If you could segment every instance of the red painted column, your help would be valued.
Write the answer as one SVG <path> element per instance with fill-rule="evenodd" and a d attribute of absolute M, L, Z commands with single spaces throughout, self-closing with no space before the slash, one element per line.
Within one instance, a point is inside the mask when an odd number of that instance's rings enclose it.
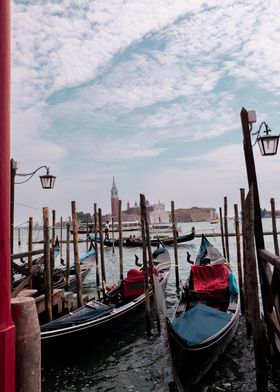
<path fill-rule="evenodd" d="M 10 0 L 1 0 L 0 3 L 0 229 L 0 329 L 0 392 L 14 392 L 15 388 L 15 327 L 11 317 L 11 297 L 10 299 L 11 285 L 10 256 L 10 52 Z"/>

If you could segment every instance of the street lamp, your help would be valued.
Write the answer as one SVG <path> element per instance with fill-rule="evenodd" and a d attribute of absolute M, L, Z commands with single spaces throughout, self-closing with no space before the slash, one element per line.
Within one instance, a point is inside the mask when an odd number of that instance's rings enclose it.
<path fill-rule="evenodd" d="M 258 130 L 257 131 L 253 133 L 252 130 L 252 124 L 256 122 L 256 112 L 252 110 L 247 112 L 248 114 L 248 118 L 249 128 L 252 136 L 256 135 L 256 139 L 252 146 L 253 148 L 257 142 L 258 143 L 262 156 L 269 156 L 277 154 L 278 145 L 279 141 L 279 135 L 274 135 L 270 134 L 271 130 L 266 122 L 263 121 L 260 125 Z M 266 135 L 261 135 L 261 131 L 264 126 L 265 128 L 266 129 L 262 132 Z"/>
<path fill-rule="evenodd" d="M 28 182 L 38 171 L 42 169 L 46 169 L 46 174 L 40 176 L 41 185 L 43 189 L 53 189 L 55 183 L 56 177 L 49 174 L 49 167 L 44 165 L 39 167 L 31 173 L 16 173 L 17 169 L 17 161 L 11 159 L 11 184 L 10 182 L 11 190 L 11 196 L 10 215 L 11 223 L 10 242 L 11 254 L 13 254 L 13 245 L 14 223 L 14 214 L 15 184 L 22 184 Z M 15 180 L 16 176 L 20 177 L 25 179 L 21 181 L 16 182 Z"/>

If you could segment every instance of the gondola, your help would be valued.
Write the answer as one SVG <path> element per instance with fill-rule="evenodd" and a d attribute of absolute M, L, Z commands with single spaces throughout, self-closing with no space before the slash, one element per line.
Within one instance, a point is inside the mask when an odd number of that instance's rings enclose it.
<path fill-rule="evenodd" d="M 83 283 L 94 264 L 95 260 L 95 250 L 91 247 L 87 252 L 80 256 L 79 260 L 80 262 L 80 266 L 81 280 Z M 53 287 L 57 289 L 62 288 L 66 288 L 66 267 L 62 266 L 55 269 L 53 273 Z M 70 261 L 69 278 L 69 282 L 68 289 L 74 291 L 76 290 L 76 273 L 75 268 L 74 261 Z"/>
<path fill-rule="evenodd" d="M 235 333 L 238 324 L 239 312 L 238 291 L 235 279 L 227 262 L 219 252 L 203 235 L 201 241 L 201 245 L 196 260 L 191 267 L 190 277 L 183 287 L 181 297 L 172 320 L 166 318 L 168 343 L 175 383 L 179 392 L 195 391 L 201 378 L 208 372 L 212 365 L 224 351 Z"/>
<path fill-rule="evenodd" d="M 70 343 L 71 347 L 75 343 L 82 341 L 93 341 L 101 335 L 109 336 L 109 334 L 116 333 L 116 328 L 121 327 L 126 327 L 140 312 L 145 303 L 144 286 L 144 275 L 141 269 L 132 268 L 128 271 L 126 277 L 117 286 L 107 293 L 103 301 L 92 300 L 82 307 L 55 320 L 41 326 L 41 335 L 42 347 L 57 347 L 57 344 L 65 344 Z M 153 252 L 154 265 L 162 288 L 165 289 L 169 273 L 171 262 L 169 253 L 166 248 L 161 247 Z M 152 289 L 149 294 L 152 296 Z"/>
<path fill-rule="evenodd" d="M 28 283 L 32 278 L 32 287 L 38 290 L 38 294 L 43 293 L 44 291 L 44 258 L 43 256 L 34 262 L 34 271 L 31 276 L 26 267 L 17 266 L 18 270 L 22 275 L 13 280 L 13 297 L 17 295 Z M 53 289 L 62 289 L 66 288 L 66 268 L 64 264 L 64 260 L 61 258 L 58 240 L 57 241 L 54 248 L 55 268 L 53 270 Z M 95 249 L 91 243 L 89 250 L 79 257 L 80 265 L 81 280 L 83 282 L 94 264 L 95 260 Z M 76 274 L 73 260 L 70 262 L 68 290 L 76 290 Z M 15 262 L 12 267 L 16 267 Z"/>
<path fill-rule="evenodd" d="M 158 246 L 159 242 L 166 246 L 174 245 L 174 238 L 172 237 L 162 238 L 158 237 L 160 238 L 152 239 L 150 240 L 151 244 L 151 246 Z M 123 241 L 123 246 L 126 247 L 142 247 L 143 244 L 141 239 L 135 238 L 131 237 L 133 238 L 128 238 L 124 240 Z M 193 227 L 192 230 L 190 234 L 179 236 L 177 236 L 177 244 L 187 242 L 193 240 L 195 237 L 195 230 Z M 110 247 L 115 246 L 119 246 L 119 240 L 117 239 L 113 241 L 112 240 L 104 239 L 103 241 L 104 245 Z M 99 241 L 98 238 L 97 241 Z"/>

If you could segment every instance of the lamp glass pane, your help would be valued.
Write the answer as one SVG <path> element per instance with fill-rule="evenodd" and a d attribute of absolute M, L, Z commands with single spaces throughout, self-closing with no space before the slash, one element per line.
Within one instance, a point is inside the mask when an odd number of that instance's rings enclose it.
<path fill-rule="evenodd" d="M 43 175 L 45 176 L 40 176 L 41 184 L 43 189 L 53 189 L 56 177 L 55 176 L 47 175 Z"/>
<path fill-rule="evenodd" d="M 258 141 L 258 143 L 261 153 L 263 156 L 274 155 L 277 153 L 279 138 L 279 136 L 268 136 L 259 137 L 257 141 Z"/>

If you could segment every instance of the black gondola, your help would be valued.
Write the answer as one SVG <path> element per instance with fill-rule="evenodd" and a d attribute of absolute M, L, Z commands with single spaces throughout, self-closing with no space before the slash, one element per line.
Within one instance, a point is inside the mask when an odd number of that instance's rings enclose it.
<path fill-rule="evenodd" d="M 175 245 L 174 244 L 174 238 L 172 237 L 168 237 L 166 238 L 160 238 L 152 239 L 150 240 L 151 244 L 151 246 L 158 246 L 159 242 L 165 246 Z M 126 247 L 142 247 L 143 245 L 142 240 L 137 238 L 128 238 L 124 240 L 123 241 L 123 246 Z M 195 235 L 195 230 L 196 229 L 192 228 L 192 232 L 190 234 L 179 236 L 177 236 L 177 243 L 182 243 L 190 241 L 194 239 Z M 115 246 L 119 246 L 119 240 L 117 239 L 113 241 L 112 240 L 104 239 L 103 242 L 105 246 L 111 247 Z M 99 241 L 99 239 L 96 240 Z"/>
<path fill-rule="evenodd" d="M 121 281 L 119 285 L 107 293 L 103 301 L 92 300 L 80 308 L 58 319 L 41 326 L 41 339 L 43 346 L 48 345 L 48 347 L 59 344 L 64 344 L 68 341 L 72 344 L 81 340 L 90 339 L 92 342 L 100 334 L 108 334 L 116 332 L 115 327 L 127 325 L 129 321 L 133 320 L 133 316 L 138 314 L 145 302 L 144 287 L 144 276 L 142 271 L 134 268 L 128 271 L 127 277 Z M 169 273 L 171 263 L 169 253 L 166 248 L 158 248 L 153 254 L 154 260 L 154 264 L 158 273 L 159 281 L 163 289 L 165 289 Z M 152 296 L 152 290 L 149 295 Z"/>
<path fill-rule="evenodd" d="M 172 321 L 166 318 L 168 341 L 174 378 L 178 391 L 183 392 L 197 390 L 196 385 L 207 372 L 225 349 L 235 333 L 238 323 L 239 315 L 238 292 L 236 282 L 227 262 L 218 251 L 203 235 L 202 237 L 200 249 L 196 260 L 191 268 L 189 280 L 184 286 L 179 302 Z"/>

